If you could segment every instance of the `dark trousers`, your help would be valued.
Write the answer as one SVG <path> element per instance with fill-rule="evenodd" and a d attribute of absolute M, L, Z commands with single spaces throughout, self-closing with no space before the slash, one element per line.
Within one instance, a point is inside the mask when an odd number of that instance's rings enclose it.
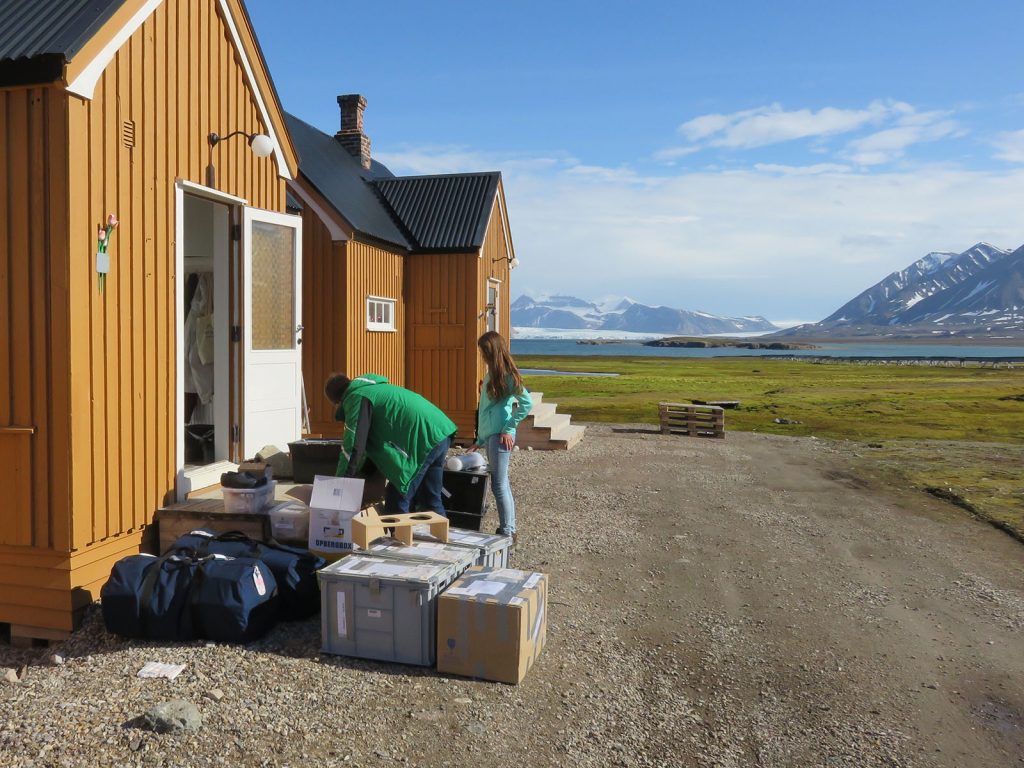
<path fill-rule="evenodd" d="M 422 509 L 434 511 L 441 516 L 446 516 L 442 495 L 443 471 L 451 439 L 445 438 L 436 445 L 427 456 L 423 464 L 410 483 L 408 491 L 404 496 L 390 481 L 387 488 L 385 500 L 385 510 L 387 514 L 404 514 L 409 512 L 414 498 Z"/>

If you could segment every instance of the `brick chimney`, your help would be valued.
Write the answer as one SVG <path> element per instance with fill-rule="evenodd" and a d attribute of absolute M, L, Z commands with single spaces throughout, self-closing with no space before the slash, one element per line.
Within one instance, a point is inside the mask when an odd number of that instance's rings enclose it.
<path fill-rule="evenodd" d="M 363 132 L 363 115 L 367 102 L 363 96 L 355 94 L 337 96 L 341 117 L 341 128 L 335 136 L 336 140 L 353 156 L 360 160 L 362 167 L 368 170 L 371 166 L 371 141 Z"/>

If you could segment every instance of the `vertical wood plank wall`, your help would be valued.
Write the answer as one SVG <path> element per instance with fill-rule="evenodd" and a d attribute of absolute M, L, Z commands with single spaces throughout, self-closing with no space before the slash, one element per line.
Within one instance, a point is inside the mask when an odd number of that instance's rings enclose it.
<path fill-rule="evenodd" d="M 273 158 L 255 158 L 241 137 L 221 144 L 210 155 L 207 133 L 264 132 L 257 107 L 214 0 L 166 0 L 125 43 L 100 77 L 92 100 L 32 89 L 0 92 L 4 165 L 0 185 L 19 179 L 21 187 L 0 189 L 0 201 L 10 194 L 7 231 L 0 234 L 9 255 L 0 259 L 0 297 L 19 295 L 0 329 L 0 361 L 10 361 L 0 378 L 0 442 L 0 453 L 14 443 L 31 445 L 31 514 L 0 517 L 0 594 L 10 595 L 18 567 L 39 568 L 34 584 L 47 595 L 36 594 L 14 610 L 0 597 L 0 620 L 70 630 L 73 608 L 94 599 L 115 558 L 138 547 L 141 530 L 173 491 L 176 469 L 175 177 L 203 184 L 211 157 L 217 172 L 217 188 L 265 209 L 284 211 L 285 192 Z M 122 220 L 110 241 L 111 271 L 101 294 L 95 271 L 96 230 L 112 212 Z M 37 428 L 30 438 L 3 432 L 4 424 Z M 125 128 L 134 127 L 134 146 L 125 140 Z M 39 366 L 48 344 L 53 358 Z"/>
<path fill-rule="evenodd" d="M 329 375 L 344 369 L 346 349 L 346 302 L 343 242 L 333 242 L 327 228 L 311 208 L 307 207 L 302 211 L 303 229 L 303 340 L 302 349 L 303 377 L 312 433 L 328 436 L 340 436 L 340 430 L 333 418 L 333 410 L 323 395 L 323 385 Z"/>
<path fill-rule="evenodd" d="M 68 398 L 67 223 L 67 122 L 65 93 L 54 86 L 0 90 L 0 473 L 5 491 L 4 509 L 0 516 L 0 616 L 36 617 L 70 604 L 67 595 L 50 591 L 55 580 L 45 571 L 61 559 L 47 553 L 69 547 L 68 462 Z"/>
<path fill-rule="evenodd" d="M 403 273 L 406 257 L 368 244 L 350 240 L 344 243 L 347 287 L 347 343 L 346 370 L 352 374 L 376 373 L 387 377 L 392 384 L 405 385 L 405 308 L 403 298 Z M 396 303 L 395 332 L 367 330 L 366 301 L 369 296 L 394 299 Z"/>
<path fill-rule="evenodd" d="M 351 375 L 370 372 L 386 375 L 393 384 L 405 385 L 405 313 L 403 295 L 404 256 L 376 246 L 350 240 L 333 242 L 327 229 L 317 215 L 308 208 L 303 211 L 303 326 L 303 368 L 312 432 L 326 436 L 339 437 L 342 431 L 334 418 L 334 411 L 323 395 L 323 385 L 330 373 L 341 372 Z M 365 313 L 366 299 L 370 295 L 396 299 L 396 332 L 375 332 L 367 330 Z"/>
<path fill-rule="evenodd" d="M 460 439 L 472 439 L 475 429 L 477 367 L 476 362 L 477 315 L 482 307 L 478 299 L 481 267 L 478 252 L 453 254 L 417 254 L 407 257 L 405 269 L 407 328 L 406 374 L 407 386 L 421 394 L 442 409 L 458 426 Z"/>

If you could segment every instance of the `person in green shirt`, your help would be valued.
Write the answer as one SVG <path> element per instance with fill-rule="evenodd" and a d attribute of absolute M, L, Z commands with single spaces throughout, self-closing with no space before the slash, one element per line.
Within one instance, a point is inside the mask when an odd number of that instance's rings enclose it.
<path fill-rule="evenodd" d="M 374 374 L 363 374 L 352 379 L 342 374 L 333 374 L 325 384 L 325 395 L 336 407 L 335 418 L 345 424 L 343 444 L 336 471 L 336 476 L 356 476 L 368 460 L 389 480 L 384 505 L 388 514 L 408 514 L 412 500 L 417 499 L 428 509 L 445 516 L 442 494 L 443 469 L 448 449 L 458 427 L 437 406 L 415 392 L 389 383 L 386 377 Z"/>

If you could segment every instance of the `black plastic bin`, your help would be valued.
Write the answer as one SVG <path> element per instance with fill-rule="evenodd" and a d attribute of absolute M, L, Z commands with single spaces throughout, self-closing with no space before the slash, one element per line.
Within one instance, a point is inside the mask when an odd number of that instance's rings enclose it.
<path fill-rule="evenodd" d="M 202 465 L 213 463 L 215 454 L 214 425 L 208 424 L 188 424 L 185 428 L 185 460 L 187 464 Z"/>
<path fill-rule="evenodd" d="M 310 438 L 288 443 L 291 456 L 294 482 L 306 484 L 312 483 L 316 475 L 334 476 L 336 471 L 343 441 L 339 439 L 318 439 Z"/>
<path fill-rule="evenodd" d="M 443 487 L 447 493 L 444 497 L 445 509 L 451 526 L 480 532 L 485 511 L 489 481 L 489 474 L 485 471 L 461 471 L 445 470 L 443 476 Z"/>

